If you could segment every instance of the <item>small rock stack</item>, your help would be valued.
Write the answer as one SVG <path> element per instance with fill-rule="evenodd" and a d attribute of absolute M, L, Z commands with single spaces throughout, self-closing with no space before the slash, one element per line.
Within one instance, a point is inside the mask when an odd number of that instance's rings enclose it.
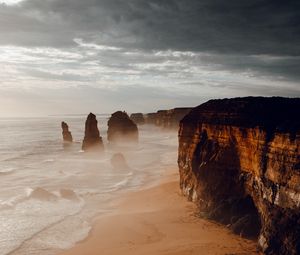
<path fill-rule="evenodd" d="M 86 151 L 92 149 L 98 149 L 103 150 L 104 148 L 102 138 L 99 131 L 98 126 L 97 127 L 98 122 L 95 115 L 92 113 L 90 113 L 87 118 L 85 125 L 85 135 L 82 146 L 82 150 Z"/>
<path fill-rule="evenodd" d="M 61 125 L 62 129 L 62 133 L 64 142 L 73 142 L 73 138 L 71 132 L 70 133 L 69 128 L 67 124 L 68 123 L 62 122 Z"/>

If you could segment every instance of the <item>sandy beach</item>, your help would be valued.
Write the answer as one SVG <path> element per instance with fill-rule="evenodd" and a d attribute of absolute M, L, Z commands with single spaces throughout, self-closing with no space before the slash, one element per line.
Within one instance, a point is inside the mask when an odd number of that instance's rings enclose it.
<path fill-rule="evenodd" d="M 168 170 L 162 178 L 161 182 L 157 185 L 151 188 L 137 192 L 126 194 L 116 201 L 116 210 L 109 215 L 103 216 L 96 220 L 92 230 L 86 239 L 78 243 L 71 249 L 63 252 L 59 255 L 117 255 L 121 254 L 140 255 L 156 254 L 167 255 L 186 255 L 190 254 L 205 255 L 223 255 L 227 254 L 244 255 L 258 254 L 256 251 L 256 243 L 233 234 L 223 226 L 200 218 L 196 216 L 196 208 L 194 204 L 188 201 L 181 194 L 178 184 L 178 175 L 176 170 Z"/>

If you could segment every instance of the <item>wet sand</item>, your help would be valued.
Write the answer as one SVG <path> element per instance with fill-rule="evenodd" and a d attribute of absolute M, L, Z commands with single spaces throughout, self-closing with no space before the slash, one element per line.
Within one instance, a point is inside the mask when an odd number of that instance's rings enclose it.
<path fill-rule="evenodd" d="M 223 226 L 200 218 L 195 215 L 196 209 L 194 204 L 188 201 L 181 194 L 178 183 L 178 174 L 176 169 L 172 171 L 166 171 L 160 183 L 154 187 L 137 192 L 126 194 L 116 201 L 116 210 L 112 213 L 108 215 L 100 217 L 96 220 L 92 230 L 86 239 L 78 243 L 71 249 L 63 252 L 59 255 L 153 255 L 226 255 L 247 255 L 258 254 L 256 251 L 256 243 L 233 234 Z"/>

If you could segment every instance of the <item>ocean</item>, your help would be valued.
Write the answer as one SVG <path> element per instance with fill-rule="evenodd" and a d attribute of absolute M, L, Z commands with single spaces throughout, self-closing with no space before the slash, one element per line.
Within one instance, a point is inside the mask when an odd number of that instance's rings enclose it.
<path fill-rule="evenodd" d="M 147 188 L 157 183 L 164 170 L 168 168 L 176 169 L 177 155 L 177 133 L 172 131 L 163 131 L 159 128 L 147 125 L 139 126 L 139 145 L 110 146 L 106 138 L 108 115 L 97 115 L 98 124 L 106 152 L 91 156 L 81 150 L 81 144 L 84 134 L 85 116 L 71 116 L 39 118 L 0 118 L 0 247 L 0 255 L 13 255 L 30 254 L 49 255 L 56 254 L 63 249 L 71 248 L 75 243 L 87 237 L 94 218 L 112 212 L 115 208 L 114 201 L 123 193 Z M 63 146 L 60 122 L 67 121 L 73 136 L 74 142 L 69 146 Z M 119 152 L 123 154 L 129 167 L 128 169 L 114 169 L 111 164 L 111 159 L 114 154 Z"/>

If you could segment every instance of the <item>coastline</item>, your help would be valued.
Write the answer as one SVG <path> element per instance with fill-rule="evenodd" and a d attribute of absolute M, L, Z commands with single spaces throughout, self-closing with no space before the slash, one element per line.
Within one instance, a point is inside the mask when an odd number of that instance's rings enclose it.
<path fill-rule="evenodd" d="M 244 239 L 231 233 L 226 227 L 210 221 L 200 218 L 195 215 L 196 207 L 192 202 L 188 202 L 181 194 L 178 184 L 178 172 L 174 170 L 167 170 L 163 175 L 161 180 L 157 185 L 150 188 L 125 194 L 116 201 L 116 210 L 109 214 L 97 218 L 94 223 L 88 237 L 71 248 L 58 254 L 59 255 L 115 255 L 119 254 L 142 255 L 154 254 L 163 255 L 180 255 L 195 254 L 199 255 L 203 254 L 219 255 L 232 254 L 247 255 L 258 254 L 256 250 L 256 242 Z"/>

